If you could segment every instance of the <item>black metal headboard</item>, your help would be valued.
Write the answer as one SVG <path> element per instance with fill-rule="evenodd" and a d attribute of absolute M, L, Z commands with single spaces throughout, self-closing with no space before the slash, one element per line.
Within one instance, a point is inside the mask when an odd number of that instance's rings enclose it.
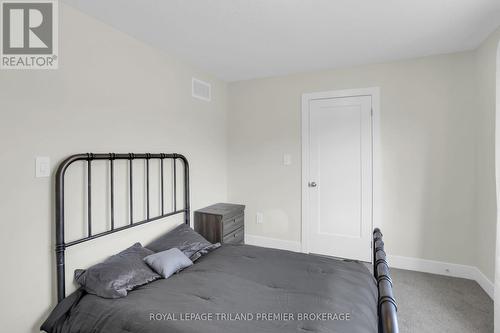
<path fill-rule="evenodd" d="M 65 248 L 134 227 L 170 216 L 185 213 L 185 224 L 190 225 L 189 180 L 189 165 L 187 160 L 183 155 L 158 153 L 154 154 L 146 153 L 137 153 L 119 154 L 115 153 L 101 154 L 86 153 L 73 155 L 61 162 L 57 170 L 56 177 L 55 199 L 56 247 L 57 288 L 58 302 L 62 301 L 65 296 Z M 87 187 L 87 236 L 65 243 L 65 175 L 68 167 L 77 161 L 87 161 L 87 173 L 86 177 Z M 92 165 L 93 160 L 109 160 L 110 174 L 110 212 L 111 228 L 103 232 L 92 234 L 92 193 L 91 189 Z M 129 176 L 129 209 L 130 219 L 127 225 L 115 227 L 114 197 L 114 160 L 128 160 Z M 145 160 L 146 164 L 146 220 L 133 221 L 133 160 Z M 149 163 L 152 158 L 160 161 L 160 190 L 161 200 L 160 215 L 150 216 L 150 196 L 149 192 L 150 182 L 150 168 Z M 164 203 L 164 160 L 173 160 L 173 210 L 166 213 Z M 184 209 L 177 209 L 177 183 L 176 160 L 182 160 L 184 168 L 183 172 L 184 178 Z"/>

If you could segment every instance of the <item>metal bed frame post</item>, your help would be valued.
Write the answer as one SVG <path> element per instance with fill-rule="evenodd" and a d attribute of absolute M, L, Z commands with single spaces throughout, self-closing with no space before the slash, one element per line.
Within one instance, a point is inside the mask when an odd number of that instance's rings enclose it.
<path fill-rule="evenodd" d="M 65 298 L 65 250 L 69 247 L 107 235 L 161 219 L 170 216 L 183 213 L 185 215 L 184 223 L 190 226 L 189 164 L 185 156 L 178 154 L 171 154 L 159 153 L 155 154 L 147 153 L 135 154 L 131 153 L 125 154 L 110 153 L 106 154 L 98 154 L 89 153 L 72 155 L 60 163 L 56 173 L 55 190 L 55 207 L 56 241 L 55 251 L 56 257 L 57 291 L 58 303 Z M 87 236 L 70 242 L 65 242 L 65 203 L 64 199 L 65 191 L 65 175 L 68 167 L 77 161 L 87 161 Z M 92 229 L 92 164 L 93 160 L 107 160 L 110 164 L 110 214 L 111 228 L 105 231 L 93 234 Z M 116 228 L 114 198 L 114 160 L 129 160 L 129 206 L 130 220 L 124 225 Z M 135 159 L 146 160 L 146 195 L 147 215 L 145 220 L 134 222 L 133 217 L 133 163 Z M 151 159 L 159 159 L 161 168 L 160 180 L 161 184 L 161 213 L 155 217 L 150 215 L 150 178 L 149 163 Z M 169 159 L 173 161 L 174 178 L 173 185 L 173 211 L 166 213 L 164 207 L 164 180 L 163 159 Z M 176 160 L 182 160 L 184 168 L 184 209 L 177 209 Z"/>
<path fill-rule="evenodd" d="M 392 288 L 393 286 L 388 264 L 386 260 L 386 254 L 384 250 L 383 234 L 381 233 L 380 229 L 375 228 L 373 234 L 373 273 L 377 282 L 378 290 L 378 306 L 379 333 L 399 333 L 397 317 L 397 307 Z"/>

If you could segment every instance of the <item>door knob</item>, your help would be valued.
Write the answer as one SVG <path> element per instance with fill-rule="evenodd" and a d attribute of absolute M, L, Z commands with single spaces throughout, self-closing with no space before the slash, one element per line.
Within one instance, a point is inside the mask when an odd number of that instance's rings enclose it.
<path fill-rule="evenodd" d="M 315 182 L 309 182 L 308 186 L 311 187 L 316 187 L 317 185 L 317 183 Z"/>

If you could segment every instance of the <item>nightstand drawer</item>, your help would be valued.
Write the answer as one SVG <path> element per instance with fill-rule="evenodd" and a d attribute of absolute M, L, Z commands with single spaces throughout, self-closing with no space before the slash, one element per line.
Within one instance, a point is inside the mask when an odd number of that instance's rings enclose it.
<path fill-rule="evenodd" d="M 223 243 L 236 244 L 243 244 L 244 240 L 244 228 L 242 227 L 224 236 L 223 241 Z"/>
<path fill-rule="evenodd" d="M 244 223 L 244 214 L 239 215 L 223 221 L 223 231 L 224 235 L 228 235 L 227 234 L 232 232 L 237 229 L 243 227 Z"/>
<path fill-rule="evenodd" d="M 240 204 L 219 203 L 198 210 L 194 212 L 194 229 L 210 242 L 213 243 L 219 242 L 223 243 L 227 241 L 234 243 L 236 242 L 243 243 L 244 213 L 245 206 Z M 241 230 L 240 233 L 236 231 Z"/>

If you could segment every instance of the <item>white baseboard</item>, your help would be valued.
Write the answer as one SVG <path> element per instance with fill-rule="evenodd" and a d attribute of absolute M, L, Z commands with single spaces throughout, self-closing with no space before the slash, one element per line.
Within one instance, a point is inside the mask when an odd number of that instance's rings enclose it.
<path fill-rule="evenodd" d="M 489 295 L 491 299 L 494 299 L 494 283 L 487 278 L 477 267 L 472 267 L 474 268 L 475 276 L 474 280 L 480 285 L 485 292 Z"/>
<path fill-rule="evenodd" d="M 390 267 L 409 270 L 455 277 L 468 279 L 476 281 L 487 294 L 493 299 L 494 295 L 494 285 L 477 267 L 465 265 L 442 262 L 417 258 L 398 256 L 386 256 Z"/>
<path fill-rule="evenodd" d="M 251 245 L 261 246 L 262 247 L 273 248 L 292 251 L 297 252 L 301 252 L 301 243 L 296 241 L 292 241 L 279 239 L 271 238 L 260 236 L 255 235 L 245 234 L 245 243 Z"/>

